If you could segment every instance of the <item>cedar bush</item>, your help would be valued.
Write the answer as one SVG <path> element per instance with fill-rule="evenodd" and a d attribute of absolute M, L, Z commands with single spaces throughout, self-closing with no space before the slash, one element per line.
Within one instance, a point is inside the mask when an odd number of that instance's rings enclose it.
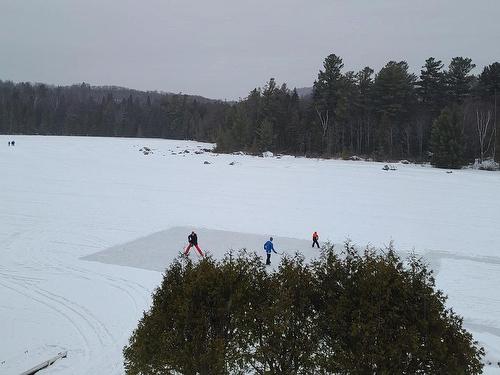
<path fill-rule="evenodd" d="M 284 257 L 276 270 L 268 272 L 260 257 L 243 250 L 236 254 L 231 251 L 221 262 L 208 257 L 195 264 L 182 256 L 166 269 L 161 286 L 154 292 L 152 308 L 144 314 L 124 351 L 126 374 L 133 375 L 184 374 L 188 375 L 239 374 L 279 375 L 304 374 L 480 374 L 483 366 L 481 362 L 484 352 L 463 327 L 462 319 L 445 306 L 446 296 L 436 288 L 432 272 L 422 260 L 414 256 L 402 260 L 391 246 L 384 251 L 371 249 L 358 251 L 348 242 L 339 254 L 330 246 L 325 246 L 319 259 L 307 264 L 301 256 Z"/>

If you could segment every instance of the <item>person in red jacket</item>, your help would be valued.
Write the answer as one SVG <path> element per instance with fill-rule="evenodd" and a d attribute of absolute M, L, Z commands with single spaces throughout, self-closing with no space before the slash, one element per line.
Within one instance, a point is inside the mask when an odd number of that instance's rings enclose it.
<path fill-rule="evenodd" d="M 319 236 L 317 232 L 315 231 L 312 236 L 313 244 L 312 242 L 312 246 L 313 248 L 316 244 L 318 248 L 320 248 L 319 241 L 318 243 L 319 237 Z"/>
<path fill-rule="evenodd" d="M 188 256 L 191 248 L 192 247 L 194 246 L 198 252 L 203 258 L 204 256 L 204 255 L 202 251 L 198 245 L 198 242 L 196 233 L 193 230 L 192 232 L 188 237 L 189 244 L 186 249 L 184 253 L 185 256 Z"/>

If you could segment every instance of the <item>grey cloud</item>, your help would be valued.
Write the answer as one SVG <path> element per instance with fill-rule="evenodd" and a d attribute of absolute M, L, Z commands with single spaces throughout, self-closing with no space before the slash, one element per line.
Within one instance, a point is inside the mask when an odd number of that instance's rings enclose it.
<path fill-rule="evenodd" d="M 389 60 L 406 59 L 414 71 L 418 72 L 425 59 L 431 55 L 446 61 L 457 55 L 470 56 L 479 67 L 500 59 L 500 27 L 496 19 L 500 11 L 500 2 L 483 0 L 472 2 L 461 0 L 406 1 L 402 0 L 309 0 L 256 0 L 252 1 L 224 0 L 204 1 L 182 0 L 111 1 L 101 0 L 78 1 L 74 0 L 0 0 L 0 78 L 18 81 L 35 81 L 59 84 L 86 82 L 93 84 L 113 84 L 134 88 L 199 94 L 210 97 L 232 99 L 245 96 L 254 86 L 263 85 L 270 76 L 296 87 L 311 85 L 325 56 L 333 52 L 344 57 L 346 69 L 357 70 L 368 64 L 377 70 Z"/>

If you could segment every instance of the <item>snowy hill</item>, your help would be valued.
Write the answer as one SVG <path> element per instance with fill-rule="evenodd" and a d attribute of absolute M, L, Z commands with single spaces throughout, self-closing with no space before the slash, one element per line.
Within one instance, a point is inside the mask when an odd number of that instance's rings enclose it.
<path fill-rule="evenodd" d="M 222 257 L 226 246 L 255 247 L 269 235 L 275 235 L 278 250 L 281 236 L 284 248 L 302 251 L 309 258 L 316 254 L 305 245 L 314 229 L 319 232 L 322 241 L 330 240 L 337 244 L 350 237 L 356 244 L 382 246 L 392 240 L 403 253 L 413 250 L 427 258 L 436 271 L 437 284 L 449 297 L 449 306 L 465 318 L 465 325 L 487 349 L 487 373 L 500 373 L 496 363 L 500 358 L 500 297 L 497 291 L 500 279 L 500 201 L 498 197 L 500 173 L 460 169 L 452 173 L 428 167 L 398 164 L 395 171 L 384 171 L 380 163 L 277 157 L 263 158 L 240 155 L 219 155 L 203 152 L 210 144 L 169 140 L 25 136 L 0 136 L 0 333 L 0 374 L 17 374 L 66 349 L 69 357 L 59 361 L 43 374 L 123 374 L 121 352 L 143 311 L 149 307 L 151 293 L 161 280 L 161 269 L 182 250 L 182 230 L 168 231 L 172 228 L 201 228 L 200 245 L 205 242 L 214 256 Z M 156 259 L 154 267 L 146 266 L 148 256 Z M 17 142 L 15 147 L 6 146 L 12 138 Z"/>

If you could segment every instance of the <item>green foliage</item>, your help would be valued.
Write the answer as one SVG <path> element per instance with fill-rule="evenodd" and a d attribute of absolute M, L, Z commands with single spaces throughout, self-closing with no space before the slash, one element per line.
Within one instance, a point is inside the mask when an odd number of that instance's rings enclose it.
<path fill-rule="evenodd" d="M 263 374 L 283 375 L 296 374 L 312 374 L 318 367 L 315 360 L 319 345 L 319 337 L 316 328 L 316 313 L 314 305 L 316 291 L 312 286 L 314 279 L 310 267 L 306 266 L 302 257 L 297 255 L 291 258 L 284 258 L 279 266 L 278 271 L 267 276 L 265 299 L 250 336 L 252 344 L 256 349 L 251 359 L 256 373 Z"/>
<path fill-rule="evenodd" d="M 129 346 L 124 349 L 126 374 L 172 374 L 176 373 L 208 375 L 213 374 L 236 373 L 247 366 L 241 358 L 249 349 L 247 340 L 249 321 L 249 316 L 255 316 L 254 310 L 258 308 L 257 304 L 262 297 L 259 291 L 265 286 L 261 283 L 265 278 L 264 264 L 254 257 L 242 254 L 234 260 L 231 254 L 219 264 L 209 257 L 196 265 L 186 259 L 176 260 L 166 272 L 161 287 L 157 289 L 153 297 L 153 305 L 149 312 L 145 313 L 130 340 Z"/>
<path fill-rule="evenodd" d="M 426 61 L 421 71 L 420 79 L 417 83 L 417 88 L 421 102 L 426 110 L 430 111 L 432 115 L 437 116 L 441 110 L 446 97 L 446 86 L 445 75 L 442 69 L 444 66 L 441 60 L 437 60 L 433 57 L 429 57 Z"/>
<path fill-rule="evenodd" d="M 41 84 L 17 83 L 0 81 L 0 133 L 19 134 L 89 135 L 96 136 L 157 137 L 176 139 L 195 139 L 209 141 L 214 141 L 219 127 L 224 121 L 229 104 L 218 101 L 212 101 L 204 98 L 177 94 L 162 94 L 155 92 L 144 92 L 116 87 L 92 87 L 86 84 L 63 87 L 54 87 Z"/>
<path fill-rule="evenodd" d="M 342 85 L 342 73 L 341 71 L 344 65 L 341 57 L 331 53 L 324 61 L 323 66 L 324 70 L 319 71 L 317 79 L 314 83 L 314 99 L 315 103 L 319 108 L 319 110 L 332 110 L 332 118 L 336 111 L 337 103 L 341 95 Z"/>
<path fill-rule="evenodd" d="M 397 62 L 389 61 L 376 76 L 374 84 L 374 93 L 377 110 L 381 115 L 385 115 L 392 119 L 399 120 L 407 116 L 412 104 L 415 99 L 415 93 L 414 86 L 416 78 L 413 74 L 409 73 L 409 69 L 408 64 L 404 61 Z"/>
<path fill-rule="evenodd" d="M 325 247 L 320 258 L 308 265 L 301 256 L 284 257 L 276 271 L 267 272 L 260 257 L 242 251 L 238 254 L 230 253 L 220 262 L 207 258 L 195 264 L 185 259 L 177 260 L 166 270 L 162 284 L 153 295 L 153 306 L 144 315 L 124 351 L 126 373 L 130 375 L 169 374 L 250 374 L 273 375 L 326 374 L 479 374 L 482 370 L 481 360 L 484 352 L 464 329 L 461 318 L 445 306 L 446 297 L 436 289 L 432 272 L 422 260 L 413 256 L 405 261 L 399 258 L 391 247 L 382 252 L 371 249 L 359 252 L 348 242 L 340 255 L 330 246 Z"/>
<path fill-rule="evenodd" d="M 217 152 L 230 152 L 238 149 L 234 147 L 234 141 L 232 137 L 232 132 L 227 130 L 221 129 L 216 139 L 216 146 L 214 151 Z"/>
<path fill-rule="evenodd" d="M 409 68 L 407 63 L 403 61 L 397 62 L 391 61 L 382 68 L 375 78 L 373 90 L 374 94 L 374 101 L 379 125 L 377 133 L 377 143 L 379 146 L 379 150 L 384 150 L 384 154 L 388 155 L 392 158 L 394 154 L 403 155 L 402 147 L 404 136 L 403 126 L 407 123 L 415 107 L 416 98 L 415 91 L 415 85 L 416 77 L 409 73 Z"/>
<path fill-rule="evenodd" d="M 454 57 L 450 62 L 448 70 L 445 75 L 449 95 L 452 101 L 456 103 L 462 103 L 470 94 L 475 78 L 471 73 L 475 66 L 470 58 Z"/>
<path fill-rule="evenodd" d="M 350 156 L 351 156 L 348 150 L 344 149 L 345 150 L 342 150 L 341 156 L 342 160 L 349 160 Z"/>
<path fill-rule="evenodd" d="M 342 258 L 329 249 L 323 252 L 322 259 L 313 264 L 317 282 L 316 288 L 319 292 L 318 321 L 323 344 L 318 360 L 327 374 L 366 374 L 370 373 L 387 374 L 480 374 L 482 369 L 481 358 L 484 353 L 482 348 L 478 348 L 471 335 L 463 329 L 461 318 L 445 307 L 446 296 L 436 290 L 432 272 L 422 260 L 412 256 L 405 263 L 398 257 L 391 245 L 383 254 L 369 248 L 361 254 L 346 242 Z"/>
<path fill-rule="evenodd" d="M 492 64 L 485 67 L 479 77 L 479 81 L 478 90 L 480 95 L 484 97 L 488 97 L 494 100 L 495 95 L 500 95 L 500 63 L 496 62 Z"/>
<path fill-rule="evenodd" d="M 431 163 L 435 166 L 441 168 L 453 168 L 451 169 L 461 168 L 464 164 L 463 151 L 462 128 L 463 115 L 459 107 L 453 106 L 444 109 L 434 123 L 432 130 L 431 141 L 433 153 Z"/>
<path fill-rule="evenodd" d="M 268 120 L 264 120 L 259 126 L 256 131 L 257 139 L 257 143 L 259 151 L 263 152 L 264 151 L 268 151 L 272 149 L 273 139 L 273 127 L 272 123 Z"/>
<path fill-rule="evenodd" d="M 319 71 L 317 79 L 314 83 L 313 90 L 313 105 L 317 116 L 314 121 L 318 124 L 321 129 L 322 139 L 321 138 L 322 151 L 328 155 L 332 155 L 336 150 L 336 138 L 335 130 L 337 123 L 345 119 L 348 103 L 349 85 L 352 81 L 347 78 L 341 71 L 344 65 L 341 57 L 331 53 L 324 61 L 323 66 L 324 70 Z"/>

